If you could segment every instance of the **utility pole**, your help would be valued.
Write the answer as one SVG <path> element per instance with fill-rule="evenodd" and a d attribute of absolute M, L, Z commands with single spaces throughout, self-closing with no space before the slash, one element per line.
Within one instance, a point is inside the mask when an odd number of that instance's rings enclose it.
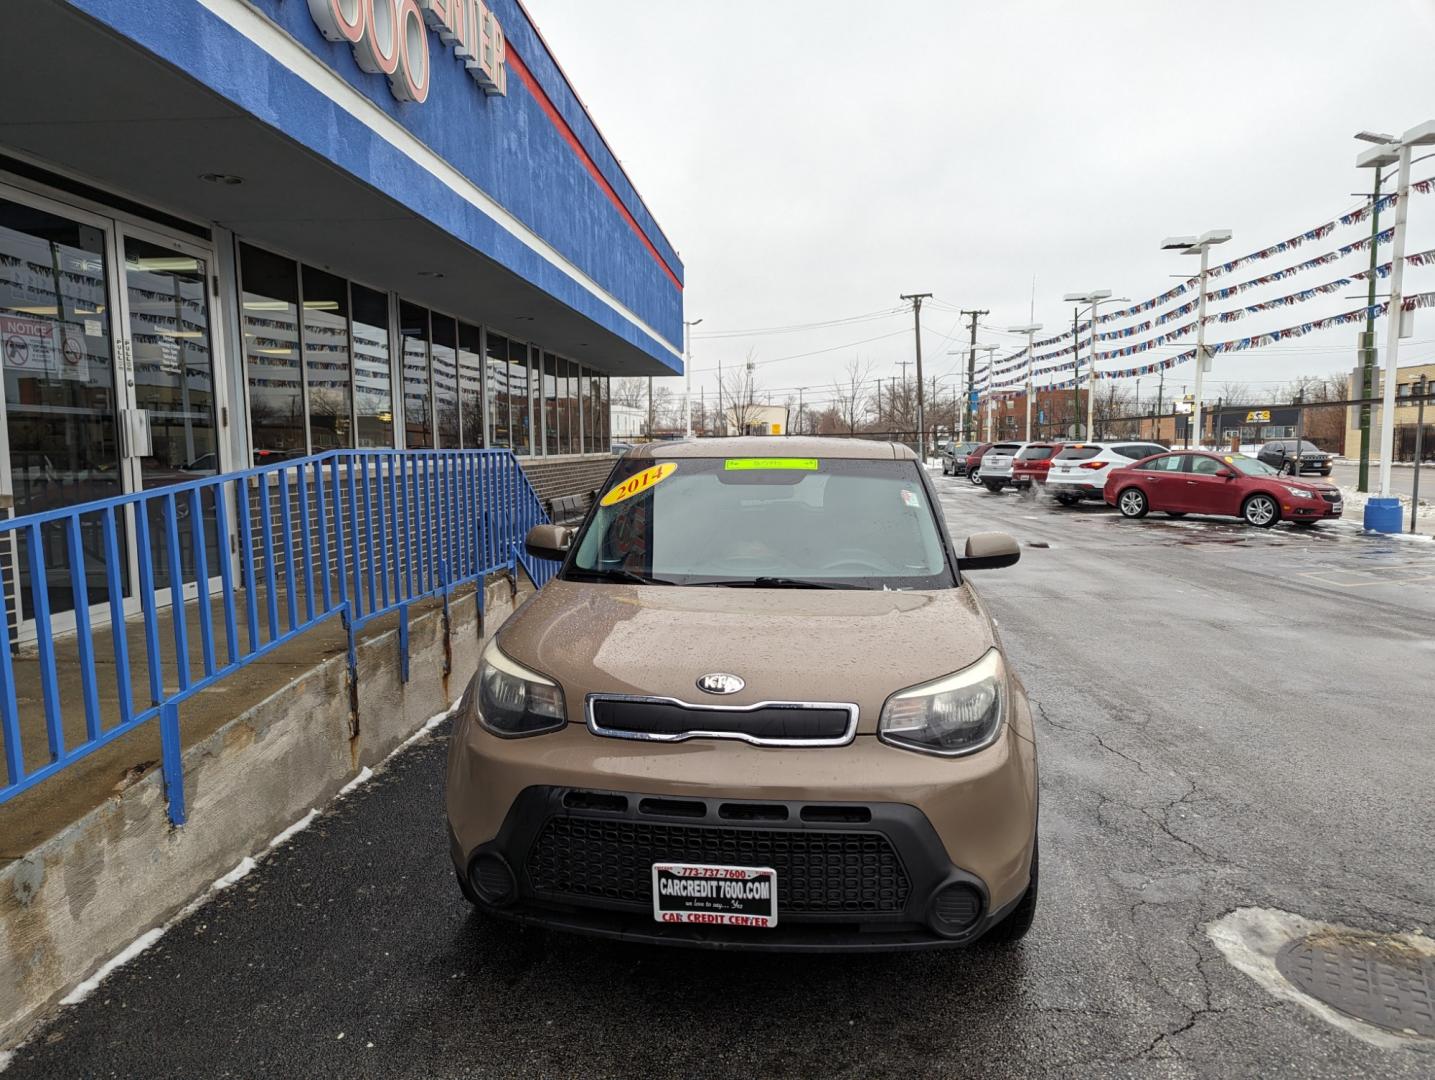
<path fill-rule="evenodd" d="M 700 388 L 700 426 L 704 435 L 707 431 L 707 421 L 705 405 L 705 388 Z"/>
<path fill-rule="evenodd" d="M 1374 184 L 1372 196 L 1372 220 L 1366 324 L 1362 345 L 1361 405 L 1359 409 L 1360 446 L 1357 491 L 1368 492 L 1372 411 L 1369 400 L 1374 396 L 1374 377 L 1376 362 L 1375 314 L 1379 224 L 1382 170 L 1378 168 L 1374 170 Z"/>
<path fill-rule="evenodd" d="M 802 429 L 803 406 L 805 387 L 799 387 L 799 406 L 797 418 L 797 425 L 799 429 L 798 434 L 802 434 L 801 427 Z"/>
<path fill-rule="evenodd" d="M 725 436 L 727 432 L 727 427 L 725 418 L 723 412 L 723 387 L 722 382 L 723 378 L 722 367 L 722 362 L 720 357 L 717 364 L 718 379 L 717 386 L 717 413 L 719 426 L 719 436 Z"/>
<path fill-rule="evenodd" d="M 877 376 L 876 381 L 877 389 L 876 393 L 877 425 L 879 432 L 882 426 L 882 401 L 881 390 L 882 378 Z"/>
<path fill-rule="evenodd" d="M 1161 436 L 1161 416 L 1164 387 L 1164 368 L 1160 373 L 1158 385 L 1158 397 L 1156 406 L 1155 437 L 1158 441 Z"/>
<path fill-rule="evenodd" d="M 653 387 L 653 376 L 648 376 L 648 403 L 647 432 L 649 440 L 653 439 L 654 416 Z"/>
<path fill-rule="evenodd" d="M 926 448 L 921 339 L 920 311 L 923 300 L 932 297 L 931 292 L 921 294 L 901 294 L 900 299 L 911 301 L 913 305 L 914 323 L 915 359 L 917 386 L 917 449 L 922 461 L 926 460 Z"/>
<path fill-rule="evenodd" d="M 691 328 L 703 322 L 702 318 L 695 320 L 684 320 L 685 334 L 685 386 L 683 403 L 685 418 L 685 436 L 690 439 L 693 435 L 691 405 Z"/>
<path fill-rule="evenodd" d="M 975 383 L 975 364 L 977 324 L 979 317 L 990 313 L 985 310 L 961 310 L 960 315 L 970 317 L 970 347 L 967 372 L 967 385 L 968 389 L 967 406 L 965 411 L 966 421 L 964 426 L 963 439 L 969 438 L 968 431 L 975 435 L 977 428 L 976 407 L 971 390 Z"/>
<path fill-rule="evenodd" d="M 1079 326 L 1079 308 L 1073 307 L 1073 397 L 1072 401 L 1073 413 L 1073 436 L 1079 438 L 1080 393 L 1080 364 L 1079 349 L 1080 345 Z"/>

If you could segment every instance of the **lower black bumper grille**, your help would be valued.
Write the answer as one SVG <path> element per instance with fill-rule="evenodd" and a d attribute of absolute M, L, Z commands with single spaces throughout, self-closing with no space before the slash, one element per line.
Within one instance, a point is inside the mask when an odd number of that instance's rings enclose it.
<path fill-rule="evenodd" d="M 534 890 L 553 896 L 651 904 L 651 864 L 664 861 L 747 866 L 770 866 L 777 871 L 782 910 L 796 914 L 897 914 L 904 910 L 912 887 L 896 850 L 884 833 L 795 829 L 754 829 L 712 826 L 666 824 L 568 815 L 548 818 L 529 853 L 525 868 Z"/>

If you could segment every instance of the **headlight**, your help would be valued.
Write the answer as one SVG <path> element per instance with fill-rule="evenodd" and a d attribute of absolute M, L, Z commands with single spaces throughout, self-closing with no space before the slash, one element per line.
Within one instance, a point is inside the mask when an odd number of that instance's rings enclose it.
<path fill-rule="evenodd" d="M 1314 497 L 1309 491 L 1292 487 L 1286 487 L 1286 489 L 1293 497 L 1310 499 Z"/>
<path fill-rule="evenodd" d="M 483 653 L 478 670 L 478 717 L 483 726 L 495 734 L 506 737 L 533 735 L 558 729 L 566 725 L 566 709 L 562 691 L 553 681 L 523 667 L 504 654 L 492 641 Z"/>
<path fill-rule="evenodd" d="M 967 668 L 938 680 L 901 691 L 889 698 L 883 708 L 879 724 L 879 737 L 885 742 L 908 749 L 947 756 L 971 753 L 990 745 L 999 734 L 1007 705 L 1006 674 L 1000 654 L 993 648 L 981 660 Z"/>

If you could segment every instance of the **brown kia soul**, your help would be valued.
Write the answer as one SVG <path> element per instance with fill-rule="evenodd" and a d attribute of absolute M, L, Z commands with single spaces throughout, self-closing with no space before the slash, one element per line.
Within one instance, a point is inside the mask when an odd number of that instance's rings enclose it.
<path fill-rule="evenodd" d="M 1003 654 L 992 619 L 963 574 L 1017 562 L 1017 543 L 1003 534 L 974 534 L 956 556 L 925 471 L 907 447 L 853 440 L 743 438 L 643 445 L 621 458 L 582 527 L 537 526 L 526 539 L 530 554 L 563 561 L 560 573 L 507 620 L 488 645 L 459 709 L 451 744 L 446 793 L 452 854 L 464 894 L 482 910 L 555 928 L 654 942 L 752 949 L 879 950 L 1018 940 L 1031 925 L 1037 900 L 1037 764 L 1029 702 Z"/>

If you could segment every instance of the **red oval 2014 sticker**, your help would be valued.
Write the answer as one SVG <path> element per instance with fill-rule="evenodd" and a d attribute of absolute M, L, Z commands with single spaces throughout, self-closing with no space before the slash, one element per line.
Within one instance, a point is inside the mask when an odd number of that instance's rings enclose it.
<path fill-rule="evenodd" d="M 678 466 L 676 462 L 666 462 L 641 471 L 631 476 L 605 493 L 599 502 L 601 506 L 611 506 L 646 492 L 675 472 Z"/>

